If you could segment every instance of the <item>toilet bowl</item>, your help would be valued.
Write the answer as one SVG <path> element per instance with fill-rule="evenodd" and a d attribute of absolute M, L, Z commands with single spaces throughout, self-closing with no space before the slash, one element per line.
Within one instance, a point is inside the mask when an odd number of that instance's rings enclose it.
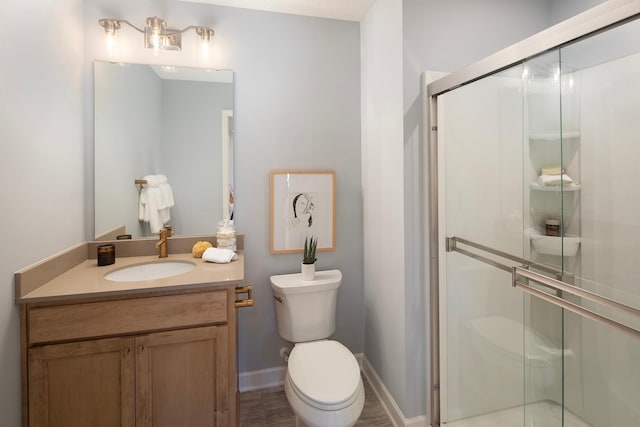
<path fill-rule="evenodd" d="M 335 332 L 335 314 L 337 291 L 343 278 L 340 270 L 317 271 L 315 280 L 303 281 L 300 274 L 292 274 L 271 276 L 271 282 L 276 308 L 276 316 L 280 337 L 295 344 L 289 355 L 285 384 L 285 394 L 295 414 L 298 427 L 351 427 L 356 423 L 363 409 L 365 394 L 358 363 L 353 354 L 342 344 L 337 341 L 327 339 Z"/>
<path fill-rule="evenodd" d="M 355 425 L 362 411 L 364 404 L 364 389 L 357 360 L 349 350 L 337 341 L 324 340 L 305 343 L 296 344 L 290 354 L 285 382 L 285 391 L 288 400 L 298 420 L 298 426 L 313 427 L 345 427 Z"/>

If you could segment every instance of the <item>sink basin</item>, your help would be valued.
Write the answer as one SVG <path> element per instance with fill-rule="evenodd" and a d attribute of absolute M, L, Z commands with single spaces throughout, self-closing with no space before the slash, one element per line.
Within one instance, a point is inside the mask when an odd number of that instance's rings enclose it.
<path fill-rule="evenodd" d="M 104 276 L 106 280 L 121 282 L 146 281 L 165 278 L 179 275 L 193 270 L 197 264 L 187 261 L 165 261 L 163 262 L 153 262 L 133 265 L 109 272 Z"/>

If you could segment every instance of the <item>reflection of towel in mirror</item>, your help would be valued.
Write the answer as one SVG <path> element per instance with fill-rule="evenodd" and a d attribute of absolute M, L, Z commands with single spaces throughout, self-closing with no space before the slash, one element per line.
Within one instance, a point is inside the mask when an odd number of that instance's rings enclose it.
<path fill-rule="evenodd" d="M 148 175 L 144 177 L 147 182 L 140 191 L 139 204 L 139 211 L 138 220 L 150 223 L 150 231 L 157 234 L 170 219 L 170 208 L 174 206 L 173 195 L 165 175 Z"/>
<path fill-rule="evenodd" d="M 167 181 L 167 177 L 164 175 L 156 175 L 158 182 L 159 195 L 158 196 L 158 208 L 162 222 L 165 224 L 170 220 L 170 213 L 169 209 L 175 205 L 171 188 Z"/>
<path fill-rule="evenodd" d="M 568 185 L 574 182 L 569 176 L 565 174 L 559 175 L 548 175 L 544 174 L 539 177 L 539 184 L 546 186 L 553 186 Z"/>
<path fill-rule="evenodd" d="M 237 254 L 233 251 L 229 249 L 222 249 L 213 247 L 211 248 L 207 248 L 203 254 L 202 259 L 209 262 L 218 263 L 228 263 L 234 260 L 237 260 Z"/>

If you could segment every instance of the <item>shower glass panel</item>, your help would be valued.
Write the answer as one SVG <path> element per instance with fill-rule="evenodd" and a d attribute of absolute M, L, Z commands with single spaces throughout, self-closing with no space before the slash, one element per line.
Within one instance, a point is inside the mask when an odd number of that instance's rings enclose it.
<path fill-rule="evenodd" d="M 429 86 L 437 96 L 437 127 L 432 128 L 431 143 L 437 142 L 438 219 L 439 362 L 440 406 L 437 421 L 450 427 L 473 427 L 486 425 L 540 427 L 585 427 L 640 426 L 640 189 L 640 19 L 640 3 L 628 4 L 634 13 L 591 29 L 590 36 L 569 38 L 557 48 L 521 56 L 519 64 L 487 76 L 479 72 L 470 79 L 468 70 Z M 615 6 L 602 6 L 602 11 L 618 11 Z M 512 278 L 512 266 L 519 266 Z"/>
<path fill-rule="evenodd" d="M 563 257 L 571 262 L 575 285 L 640 309 L 640 288 L 637 281 L 640 273 L 640 112 L 640 22 L 633 21 L 562 48 L 562 101 L 574 96 L 575 109 L 579 112 L 579 136 L 574 160 L 581 185 L 579 212 L 568 225 L 566 231 L 580 236 L 579 252 L 573 257 Z M 565 317 L 565 345 L 570 354 L 565 354 L 565 411 L 577 414 L 592 427 L 640 425 L 640 339 L 619 332 L 611 327 L 568 313 Z M 640 329 L 640 321 L 577 299 L 582 306 Z M 568 93 L 569 87 L 580 96 Z"/>
<path fill-rule="evenodd" d="M 439 96 L 438 104 L 439 145 L 441 149 L 441 185 L 439 206 L 444 219 L 440 236 L 455 236 L 522 257 L 524 248 L 523 225 L 523 125 L 522 66 L 517 66 Z M 458 420 L 515 407 L 522 407 L 524 387 L 523 318 L 523 293 L 511 286 L 511 274 L 457 253 L 441 254 L 441 274 L 445 277 L 440 293 L 446 300 L 446 309 L 441 311 L 442 379 L 446 386 L 442 399 L 442 415 L 452 426 Z"/>
<path fill-rule="evenodd" d="M 570 140 L 575 139 L 575 126 L 569 126 L 565 119 L 565 110 L 571 111 L 571 106 L 561 102 L 562 81 L 560 56 L 557 50 L 525 61 L 522 75 L 525 116 L 524 125 L 524 166 L 522 172 L 524 179 L 524 232 L 525 240 L 524 259 L 552 268 L 546 274 L 556 271 L 551 277 L 563 274 L 563 245 L 562 232 L 565 214 L 572 210 L 570 205 L 565 206 L 565 200 L 574 200 L 568 193 L 574 194 L 575 185 L 569 183 L 574 172 L 564 164 L 571 157 L 564 146 L 571 146 Z M 554 427 L 563 425 L 562 409 L 563 405 L 563 312 L 561 308 L 528 294 L 523 294 L 523 310 L 524 338 L 523 342 L 524 366 L 524 397 L 523 401 L 524 425 Z M 553 292 L 540 286 L 539 291 Z M 572 120 L 571 113 L 566 113 L 567 120 Z M 571 131 L 564 131 L 570 127 Z"/>

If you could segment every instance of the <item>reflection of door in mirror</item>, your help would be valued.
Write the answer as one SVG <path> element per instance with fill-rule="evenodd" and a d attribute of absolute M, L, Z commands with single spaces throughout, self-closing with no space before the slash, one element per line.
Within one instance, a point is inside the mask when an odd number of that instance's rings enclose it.
<path fill-rule="evenodd" d="M 135 237 L 151 236 L 148 223 L 139 220 L 140 202 L 140 187 L 134 184 L 135 180 L 148 175 L 165 175 L 172 190 L 175 204 L 170 210 L 170 223 L 177 235 L 213 234 L 218 221 L 232 215 L 233 179 L 233 72 L 179 67 L 171 67 L 95 62 L 95 239 L 114 239 L 116 234 L 131 234 Z"/>
<path fill-rule="evenodd" d="M 233 135 L 233 110 L 222 110 L 222 158 L 228 160 L 222 164 L 222 204 L 223 208 L 222 213 L 223 219 L 233 219 L 234 208 L 233 167 L 234 140 Z"/>

